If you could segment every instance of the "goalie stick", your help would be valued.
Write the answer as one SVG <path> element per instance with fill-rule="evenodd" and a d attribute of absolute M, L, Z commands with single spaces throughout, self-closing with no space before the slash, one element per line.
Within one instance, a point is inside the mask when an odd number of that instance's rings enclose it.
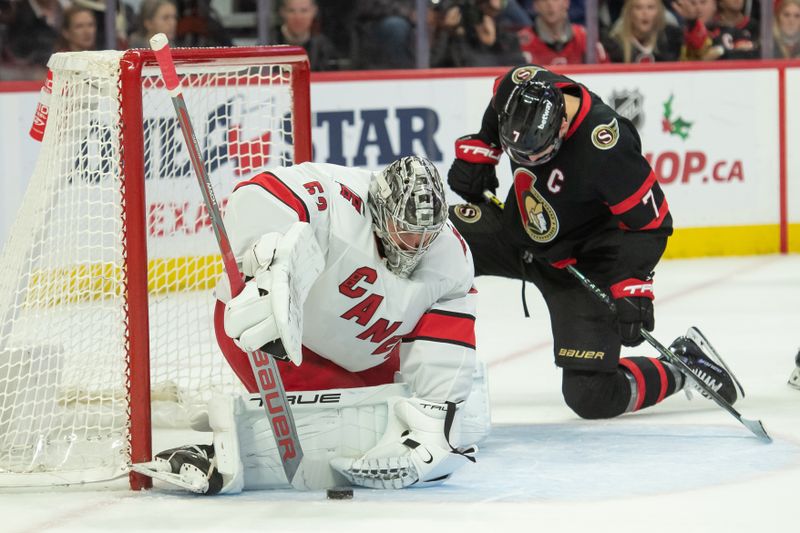
<path fill-rule="evenodd" d="M 245 283 L 239 270 L 223 222 L 219 207 L 207 173 L 190 119 L 167 38 L 162 32 L 152 37 L 150 42 L 172 101 L 190 158 L 221 253 L 225 272 L 230 284 L 232 295 L 236 296 L 244 289 Z M 306 489 L 302 475 L 297 475 L 302 463 L 303 453 L 298 437 L 295 421 L 287 400 L 285 390 L 273 356 L 262 351 L 247 352 L 247 355 L 264 409 L 270 424 L 284 472 L 292 486 L 299 489 Z"/>
<path fill-rule="evenodd" d="M 760 420 L 752 420 L 745 418 L 728 402 L 716 391 L 710 387 L 696 376 L 682 359 L 665 347 L 646 330 L 642 327 L 639 332 L 645 340 L 673 365 L 679 368 L 683 374 L 693 380 L 698 387 L 721 407 L 732 415 L 758 438 L 767 444 L 772 441 L 763 424 Z M 566 269 L 579 280 L 581 284 L 605 304 L 613 313 L 616 309 L 616 305 L 605 291 L 584 275 L 572 265 L 568 265 Z M 494 194 L 487 190 L 483 194 L 488 201 L 501 209 L 505 208 L 504 203 Z M 710 348 L 728 372 L 730 371 L 713 348 Z M 733 379 L 738 386 L 738 382 L 731 372 Z"/>

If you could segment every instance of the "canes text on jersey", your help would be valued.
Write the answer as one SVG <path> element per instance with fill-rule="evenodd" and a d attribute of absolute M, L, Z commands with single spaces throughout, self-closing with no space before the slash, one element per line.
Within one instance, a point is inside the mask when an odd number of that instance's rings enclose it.
<path fill-rule="evenodd" d="M 359 299 L 358 303 L 341 315 L 342 319 L 349 320 L 355 319 L 356 323 L 362 326 L 367 326 L 372 319 L 385 297 L 376 293 L 370 293 L 362 284 L 373 285 L 378 277 L 377 270 L 364 266 L 358 268 L 339 285 L 339 292 L 348 298 Z M 366 340 L 379 345 L 371 354 L 375 355 L 384 354 L 388 356 L 392 350 L 401 340 L 402 336 L 393 334 L 402 324 L 401 320 L 390 324 L 387 319 L 380 317 L 358 335 L 357 339 Z"/>

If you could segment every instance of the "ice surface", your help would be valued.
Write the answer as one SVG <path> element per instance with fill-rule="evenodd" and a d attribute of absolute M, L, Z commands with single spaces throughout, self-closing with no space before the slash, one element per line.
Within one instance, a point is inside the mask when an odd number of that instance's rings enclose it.
<path fill-rule="evenodd" d="M 561 400 L 559 372 L 552 363 L 549 323 L 543 302 L 532 285 L 526 289 L 532 318 L 523 318 L 519 282 L 492 278 L 479 278 L 478 352 L 488 362 L 495 431 L 482 448 L 477 464 L 461 469 L 450 483 L 438 488 L 387 492 L 356 490 L 352 501 L 326 501 L 324 491 L 307 493 L 288 491 L 252 492 L 237 496 L 204 498 L 172 492 L 131 493 L 122 483 L 44 491 L 0 491 L 0 530 L 7 532 L 62 531 L 233 531 L 452 532 L 664 532 L 767 533 L 797 530 L 800 493 L 800 392 L 787 386 L 800 340 L 800 256 L 763 256 L 742 258 L 664 261 L 656 274 L 656 338 L 666 345 L 692 325 L 697 325 L 724 356 L 745 387 L 747 397 L 735 406 L 748 418 L 760 418 L 776 441 L 763 445 L 727 413 L 700 397 L 690 402 L 680 393 L 649 410 L 608 421 L 578 420 Z M 654 355 L 653 350 L 643 346 L 625 351 L 626 355 Z"/>

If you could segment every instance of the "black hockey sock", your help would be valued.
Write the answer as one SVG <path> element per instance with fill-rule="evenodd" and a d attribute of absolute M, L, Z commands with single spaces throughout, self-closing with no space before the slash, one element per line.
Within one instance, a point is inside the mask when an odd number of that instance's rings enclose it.
<path fill-rule="evenodd" d="M 635 386 L 627 411 L 636 411 L 654 405 L 683 387 L 683 377 L 673 366 L 658 359 L 643 357 L 620 358 L 620 370 L 628 375 Z"/>

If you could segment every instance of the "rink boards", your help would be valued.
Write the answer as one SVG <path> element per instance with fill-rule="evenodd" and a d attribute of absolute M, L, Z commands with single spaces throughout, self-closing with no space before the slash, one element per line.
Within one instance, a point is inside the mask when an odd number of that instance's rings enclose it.
<path fill-rule="evenodd" d="M 796 63 L 765 62 L 761 63 L 737 62 L 708 65 L 662 64 L 637 67 L 606 66 L 564 68 L 564 72 L 588 86 L 622 114 L 633 120 L 641 136 L 644 149 L 668 198 L 676 229 L 666 254 L 671 257 L 800 251 L 800 159 L 795 148 L 800 142 L 800 102 L 786 95 L 800 94 L 800 66 Z M 360 72 L 316 74 L 312 81 L 312 135 L 315 161 L 379 169 L 398 156 L 416 152 L 433 160 L 444 174 L 452 163 L 454 138 L 477 130 L 491 91 L 494 78 L 505 69 L 460 69 L 452 70 Z M 35 161 L 39 146 L 26 136 L 37 100 L 36 83 L 0 84 L 0 111 L 5 119 L 0 126 L 0 154 L 4 176 L 0 198 L 0 239 L 3 243 Z M 508 165 L 504 161 L 499 168 L 502 191 L 511 183 Z M 235 174 L 236 158 L 230 158 L 229 169 L 219 168 L 217 172 Z"/>

